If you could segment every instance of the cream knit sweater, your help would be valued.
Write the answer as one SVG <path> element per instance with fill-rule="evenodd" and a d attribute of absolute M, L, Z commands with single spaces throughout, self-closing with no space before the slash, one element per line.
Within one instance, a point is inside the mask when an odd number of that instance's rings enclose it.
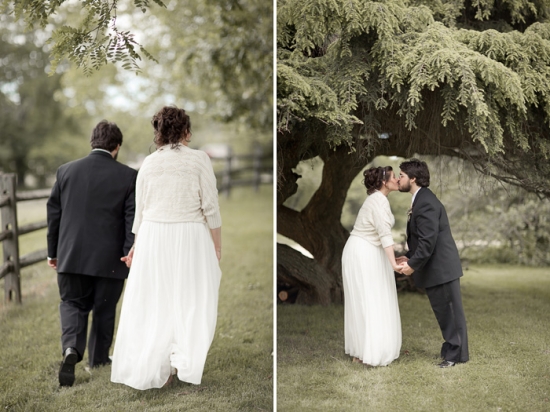
<path fill-rule="evenodd" d="M 394 241 L 391 233 L 391 229 L 395 222 L 387 197 L 378 190 L 366 198 L 359 212 L 353 229 L 350 235 L 358 236 L 366 240 L 376 246 L 382 245 L 383 248 L 393 245 Z"/>
<path fill-rule="evenodd" d="M 155 152 L 146 157 L 138 173 L 136 185 L 136 206 L 135 217 L 132 231 L 136 236 L 142 221 L 167 222 L 206 222 L 211 230 L 222 225 L 218 202 L 218 193 L 216 187 L 216 180 L 210 160 L 206 153 L 180 144 L 173 150 L 170 145 L 162 146 Z"/>

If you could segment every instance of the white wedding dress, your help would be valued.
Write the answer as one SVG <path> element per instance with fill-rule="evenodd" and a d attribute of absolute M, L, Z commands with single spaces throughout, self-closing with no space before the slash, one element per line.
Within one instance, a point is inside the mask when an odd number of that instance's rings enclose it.
<path fill-rule="evenodd" d="M 400 315 L 398 304 L 395 279 L 393 269 L 382 246 L 392 244 L 391 231 L 394 221 L 387 198 L 378 191 L 367 198 L 358 215 L 354 228 L 344 248 L 342 262 L 344 294 L 345 300 L 345 353 L 360 359 L 363 363 L 373 366 L 386 366 L 399 357 L 402 340 Z"/>
<path fill-rule="evenodd" d="M 137 234 L 134 256 L 125 290 L 113 354 L 111 380 L 140 390 L 162 387 L 176 370 L 178 379 L 194 384 L 200 384 L 207 355 L 214 336 L 217 317 L 218 295 L 221 273 L 209 227 L 221 226 L 213 169 L 206 154 L 183 146 L 176 150 L 165 146 L 146 158 L 139 172 L 136 187 L 136 214 L 133 231 Z"/>

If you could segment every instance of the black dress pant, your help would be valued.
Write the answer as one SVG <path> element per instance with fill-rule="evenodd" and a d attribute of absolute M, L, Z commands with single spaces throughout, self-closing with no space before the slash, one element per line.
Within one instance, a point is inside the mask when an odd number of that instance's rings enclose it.
<path fill-rule="evenodd" d="M 88 354 L 90 367 L 102 365 L 110 363 L 109 352 L 114 333 L 116 310 L 116 306 L 121 296 L 125 280 L 75 274 L 58 273 L 58 283 L 61 300 L 60 307 L 60 314 L 62 335 L 61 340 L 63 353 L 69 347 L 75 348 L 78 353 L 78 361 L 82 360 L 86 345 L 89 312 L 93 310 L 93 316 L 88 345 Z"/>
<path fill-rule="evenodd" d="M 465 362 L 469 361 L 468 343 L 466 323 L 462 302 L 460 287 L 460 278 L 450 282 L 432 287 L 426 288 L 426 292 L 442 333 L 443 338 L 445 341 L 442 346 L 441 353 L 441 357 L 446 360 L 456 362 Z"/>

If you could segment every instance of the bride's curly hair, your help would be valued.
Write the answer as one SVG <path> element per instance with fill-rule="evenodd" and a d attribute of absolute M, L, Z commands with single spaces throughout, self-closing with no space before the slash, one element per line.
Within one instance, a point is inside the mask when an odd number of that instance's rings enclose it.
<path fill-rule="evenodd" d="M 158 147 L 170 144 L 172 148 L 182 141 L 185 135 L 187 140 L 191 134 L 191 123 L 190 118 L 186 113 L 184 109 L 181 109 L 175 106 L 165 106 L 153 116 L 151 123 L 154 129 L 154 142 Z"/>
<path fill-rule="evenodd" d="M 386 166 L 384 167 L 373 167 L 368 169 L 363 172 L 364 180 L 364 184 L 367 190 L 367 194 L 371 194 L 378 190 L 382 187 L 383 183 L 388 181 L 390 178 L 390 173 L 394 169 L 390 166 Z"/>

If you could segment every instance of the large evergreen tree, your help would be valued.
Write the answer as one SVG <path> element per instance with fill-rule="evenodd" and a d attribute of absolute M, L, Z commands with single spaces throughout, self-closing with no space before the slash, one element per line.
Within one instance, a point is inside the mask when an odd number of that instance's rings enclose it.
<path fill-rule="evenodd" d="M 550 25 L 548 21 L 550 2 L 546 0 L 534 2 L 524 0 L 482 1 L 445 0 L 441 1 L 279 0 L 277 25 L 278 127 L 278 232 L 296 241 L 312 253 L 314 261 L 307 262 L 295 252 L 279 245 L 278 273 L 280 281 L 300 288 L 299 302 L 340 302 L 342 295 L 340 260 L 343 248 L 349 234 L 340 223 L 341 210 L 351 181 L 372 158 L 380 154 L 410 157 L 416 153 L 457 156 L 472 162 L 479 171 L 524 188 L 546 198 L 550 197 Z M 289 209 L 283 202 L 296 192 L 299 177 L 292 171 L 298 162 L 319 155 L 324 162 L 322 184 L 302 211 Z"/>

